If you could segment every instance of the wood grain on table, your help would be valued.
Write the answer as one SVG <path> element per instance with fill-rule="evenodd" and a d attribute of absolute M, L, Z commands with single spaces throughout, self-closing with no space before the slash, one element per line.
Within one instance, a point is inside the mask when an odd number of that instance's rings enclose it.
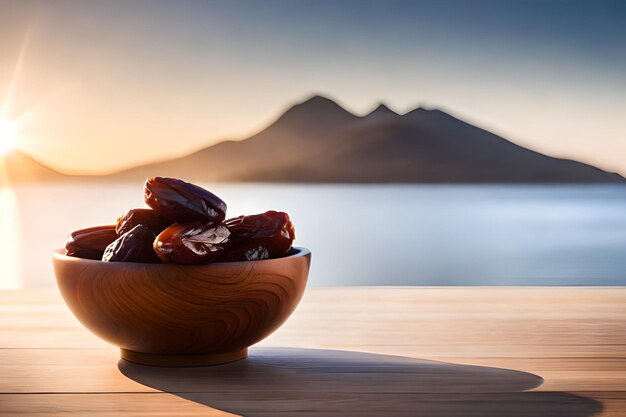
<path fill-rule="evenodd" d="M 119 351 L 86 331 L 70 313 L 56 290 L 0 291 L 0 416 L 80 415 L 91 416 L 276 416 L 595 416 L 626 416 L 626 288 L 592 287 L 499 287 L 356 287 L 348 288 L 309 288 L 292 318 L 272 336 L 251 349 L 249 360 L 213 367 L 191 368 L 154 368 L 120 361 Z"/>

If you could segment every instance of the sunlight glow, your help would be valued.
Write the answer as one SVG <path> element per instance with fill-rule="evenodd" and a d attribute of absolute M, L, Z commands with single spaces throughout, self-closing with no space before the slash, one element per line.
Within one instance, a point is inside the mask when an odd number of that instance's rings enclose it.
<path fill-rule="evenodd" d="M 17 128 L 14 122 L 7 119 L 0 118 L 0 154 L 6 154 L 14 148 L 17 136 Z"/>
<path fill-rule="evenodd" d="M 13 189 L 9 187 L 2 187 L 0 184 L 0 229 L 5 237 L 0 242 L 0 290 L 11 289 L 18 289 L 22 287 L 21 274 L 21 246 L 19 222 L 19 214 L 16 196 Z M 0 177 L 4 174 L 0 173 Z"/>
<path fill-rule="evenodd" d="M 22 284 L 21 277 L 21 244 L 20 223 L 18 203 L 16 194 L 9 181 L 6 162 L 5 158 L 0 157 L 0 229 L 3 237 L 0 241 L 0 290 L 21 288 Z"/>

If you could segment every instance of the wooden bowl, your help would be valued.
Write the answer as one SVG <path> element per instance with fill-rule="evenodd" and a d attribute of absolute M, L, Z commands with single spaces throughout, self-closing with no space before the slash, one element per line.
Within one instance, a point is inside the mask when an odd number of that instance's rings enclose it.
<path fill-rule="evenodd" d="M 111 263 L 66 256 L 63 249 L 54 252 L 53 261 L 57 283 L 68 306 L 81 323 L 99 337 L 121 348 L 121 357 L 129 361 L 148 365 L 171 366 L 197 366 L 227 363 L 247 357 L 247 348 L 271 334 L 291 315 L 302 297 L 307 281 L 311 255 L 310 251 L 304 248 L 294 247 L 287 257 L 255 261 L 190 265 L 123 263 Z"/>

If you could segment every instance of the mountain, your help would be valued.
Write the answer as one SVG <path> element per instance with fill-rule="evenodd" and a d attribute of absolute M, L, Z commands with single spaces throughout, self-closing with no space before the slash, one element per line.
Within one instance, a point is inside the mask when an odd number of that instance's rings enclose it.
<path fill-rule="evenodd" d="M 10 182 L 32 182 L 61 181 L 68 177 L 42 164 L 31 157 L 19 151 L 12 151 L 4 156 L 0 156 L 0 178 L 3 179 L 7 177 Z"/>
<path fill-rule="evenodd" d="M 382 104 L 366 116 L 360 117 L 349 112 L 328 98 L 316 96 L 292 107 L 267 128 L 247 139 L 240 141 L 225 141 L 181 158 L 142 166 L 111 175 L 108 179 L 137 181 L 153 175 L 178 177 L 193 181 L 309 182 L 390 183 L 469 183 L 604 182 L 619 182 L 625 180 L 620 175 L 606 172 L 586 164 L 570 160 L 553 158 L 517 145 L 501 137 L 458 119 L 440 110 L 429 110 L 418 108 L 403 115 L 398 114 Z"/>

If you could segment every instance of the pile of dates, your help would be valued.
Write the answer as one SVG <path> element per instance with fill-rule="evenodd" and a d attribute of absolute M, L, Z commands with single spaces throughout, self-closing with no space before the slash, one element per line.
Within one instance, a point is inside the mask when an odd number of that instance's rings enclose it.
<path fill-rule="evenodd" d="M 67 255 L 76 257 L 101 260 L 107 262 L 169 263 L 178 264 L 201 264 L 213 262 L 247 261 L 281 257 L 290 251 L 295 235 L 294 227 L 286 213 L 274 211 L 226 219 L 226 203 L 212 193 L 198 186 L 173 178 L 154 177 L 147 180 L 145 186 L 145 201 L 150 208 L 131 209 L 118 220 L 116 225 L 99 226 L 78 230 L 71 234 L 66 245 Z"/>

